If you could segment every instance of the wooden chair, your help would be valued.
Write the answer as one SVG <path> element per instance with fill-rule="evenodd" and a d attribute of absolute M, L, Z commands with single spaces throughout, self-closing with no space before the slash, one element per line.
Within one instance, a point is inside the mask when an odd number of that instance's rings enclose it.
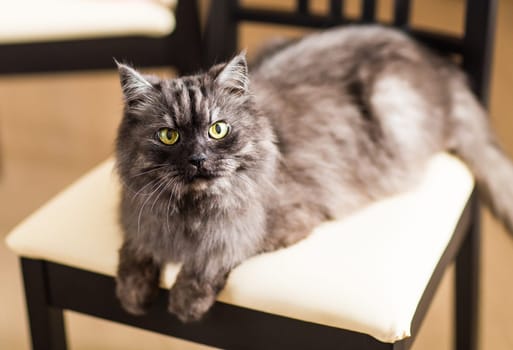
<path fill-rule="evenodd" d="M 64 2 L 47 1 L 7 2 L 0 15 L 0 75 L 10 74 L 52 72 L 103 69 L 115 69 L 113 58 L 120 60 L 128 59 L 136 66 L 175 66 L 181 73 L 189 73 L 198 69 L 201 65 L 200 31 L 197 6 L 196 1 L 167 1 L 168 5 L 147 2 L 103 2 L 83 0 L 73 0 Z"/>
<path fill-rule="evenodd" d="M 115 218 L 120 186 L 112 175 L 113 161 L 109 160 L 79 180 L 17 227 L 8 237 L 8 245 L 20 255 L 32 338 L 33 349 L 66 349 L 66 340 L 62 311 L 70 310 L 217 347 L 233 349 L 410 349 L 444 271 L 454 260 L 456 264 L 456 342 L 455 347 L 460 350 L 477 349 L 479 262 L 479 204 L 475 194 L 472 176 L 461 162 L 444 153 L 433 157 L 420 186 L 411 192 L 381 201 L 342 221 L 322 225 L 307 239 L 287 249 L 253 258 L 234 270 L 225 289 L 207 316 L 199 323 L 184 325 L 166 311 L 167 290 L 177 272 L 177 266 L 168 266 L 157 302 L 145 316 L 131 316 L 122 310 L 114 295 L 114 277 L 121 234 Z M 486 0 L 467 0 L 465 34 L 462 38 L 417 30 L 409 26 L 409 1 L 396 0 L 394 24 L 420 40 L 444 52 L 461 56 L 463 67 L 471 78 L 476 93 L 486 105 L 496 2 Z M 210 63 L 231 57 L 237 49 L 237 24 L 242 21 L 249 21 L 321 28 L 355 21 L 342 16 L 342 1 L 331 1 L 330 13 L 324 16 L 309 14 L 307 1 L 299 1 L 294 13 L 243 7 L 234 0 L 218 0 L 211 8 L 206 31 L 206 62 Z M 375 21 L 375 1 L 364 0 L 361 22 Z M 322 271 L 329 265 L 333 266 L 324 277 Z"/>

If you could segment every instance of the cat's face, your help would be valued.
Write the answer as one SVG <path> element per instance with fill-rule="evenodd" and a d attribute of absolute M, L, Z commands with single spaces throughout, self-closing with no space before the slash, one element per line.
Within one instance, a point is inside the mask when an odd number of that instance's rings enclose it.
<path fill-rule="evenodd" d="M 128 66 L 119 65 L 120 75 L 125 101 L 125 115 L 119 129 L 117 148 L 118 167 L 124 184 L 137 192 L 142 189 L 146 192 L 168 190 L 178 197 L 192 191 L 217 192 L 228 189 L 234 181 L 241 181 L 268 157 L 266 149 L 273 136 L 267 121 L 256 115 L 249 92 L 247 67 L 244 55 L 239 55 L 227 64 L 214 67 L 206 73 L 172 80 L 162 80 L 141 75 Z"/>

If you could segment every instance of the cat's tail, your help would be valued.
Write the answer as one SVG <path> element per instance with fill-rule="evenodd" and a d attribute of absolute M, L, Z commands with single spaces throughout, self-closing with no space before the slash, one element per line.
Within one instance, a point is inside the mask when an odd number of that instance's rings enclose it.
<path fill-rule="evenodd" d="M 490 127 L 486 112 L 464 82 L 459 80 L 454 82 L 452 91 L 453 103 L 451 117 L 451 134 L 449 146 L 451 150 L 465 162 L 472 171 L 476 179 L 479 193 L 484 201 L 492 211 L 505 225 L 509 232 L 513 234 L 513 164 L 496 142 L 496 138 Z"/>

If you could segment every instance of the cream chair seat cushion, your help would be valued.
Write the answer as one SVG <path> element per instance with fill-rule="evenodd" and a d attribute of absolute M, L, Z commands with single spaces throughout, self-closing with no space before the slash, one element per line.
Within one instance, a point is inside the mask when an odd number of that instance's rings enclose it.
<path fill-rule="evenodd" d="M 223 302 L 312 322 L 366 333 L 384 342 L 394 342 L 409 336 L 412 319 L 423 292 L 438 261 L 447 245 L 473 187 L 473 178 L 465 166 L 457 159 L 446 154 L 439 154 L 432 158 L 420 185 L 410 192 L 380 201 L 340 221 L 328 222 L 318 227 L 308 238 L 289 248 L 255 257 L 245 262 L 233 271 L 224 290 L 218 298 Z M 113 160 L 108 160 L 56 197 L 21 224 L 8 237 L 8 246 L 22 256 L 47 260 L 108 275 L 115 275 L 118 249 L 122 241 L 122 234 L 117 222 L 117 208 L 119 197 L 119 184 L 113 168 Z M 169 288 L 178 272 L 178 266 L 168 265 L 161 283 Z"/>
<path fill-rule="evenodd" d="M 175 20 L 172 10 L 175 1 L 158 0 L 0 0 L 0 44 L 83 39 L 137 35 L 156 37 L 166 35 L 172 32 L 175 26 Z"/>

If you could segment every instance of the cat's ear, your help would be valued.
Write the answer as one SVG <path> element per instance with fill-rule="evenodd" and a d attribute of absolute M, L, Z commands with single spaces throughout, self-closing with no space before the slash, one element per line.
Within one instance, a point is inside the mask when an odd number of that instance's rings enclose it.
<path fill-rule="evenodd" d="M 239 55 L 236 56 L 230 61 L 223 66 L 214 67 L 215 81 L 218 86 L 237 94 L 246 94 L 249 90 L 249 85 L 248 68 L 246 58 L 246 52 L 242 51 Z"/>
<path fill-rule="evenodd" d="M 131 67 L 125 64 L 115 61 L 117 65 L 123 94 L 125 101 L 129 107 L 149 97 L 155 90 L 149 78 L 142 75 Z"/>

